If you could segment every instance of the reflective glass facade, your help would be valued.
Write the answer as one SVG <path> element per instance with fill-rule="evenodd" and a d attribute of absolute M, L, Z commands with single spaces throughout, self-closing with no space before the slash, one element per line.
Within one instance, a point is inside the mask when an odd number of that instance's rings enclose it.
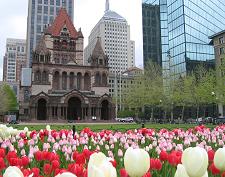
<path fill-rule="evenodd" d="M 143 32 L 143 47 L 144 63 L 144 67 L 151 59 L 151 61 L 156 63 L 160 65 L 162 65 L 161 56 L 161 42 L 160 23 L 160 9 L 159 5 L 155 4 L 152 4 L 151 1 L 143 1 L 142 6 L 142 12 Z"/>
<path fill-rule="evenodd" d="M 225 29 L 225 4 L 223 0 L 160 0 L 160 11 L 161 29 L 162 51 L 162 58 L 164 73 L 164 78 L 171 78 L 171 76 L 177 76 L 184 75 L 188 72 L 186 63 L 189 61 L 209 61 L 214 60 L 214 52 L 213 47 L 209 45 L 210 41 L 208 37 L 216 33 Z"/>

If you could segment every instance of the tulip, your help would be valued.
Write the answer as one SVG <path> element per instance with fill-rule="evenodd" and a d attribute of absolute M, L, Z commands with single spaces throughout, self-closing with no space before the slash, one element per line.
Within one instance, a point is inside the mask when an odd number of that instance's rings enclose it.
<path fill-rule="evenodd" d="M 204 176 L 207 170 L 208 164 L 208 156 L 206 151 L 205 150 L 205 149 L 198 147 L 190 147 L 186 149 L 185 149 L 182 155 L 182 163 L 184 166 L 188 175 L 191 177 L 200 177 Z"/>
<path fill-rule="evenodd" d="M 23 173 L 21 171 L 18 167 L 14 166 L 9 166 L 6 170 L 4 174 L 3 173 L 3 177 L 24 177 Z"/>
<path fill-rule="evenodd" d="M 214 161 L 215 167 L 219 169 L 221 171 L 225 171 L 225 148 L 219 148 L 216 152 L 214 157 Z"/>
<path fill-rule="evenodd" d="M 126 170 L 130 177 L 141 177 L 149 170 L 150 166 L 150 157 L 148 153 L 145 150 L 141 149 L 134 149 L 130 147 L 130 148 L 127 149 L 124 156 L 124 165 Z"/>
<path fill-rule="evenodd" d="M 77 176 L 69 172 L 65 172 L 61 174 L 59 174 L 56 176 L 54 177 L 77 177 Z"/>
<path fill-rule="evenodd" d="M 115 168 L 113 166 L 111 162 L 110 164 L 110 159 L 105 156 L 102 152 L 98 152 L 100 153 L 95 153 L 90 156 L 90 159 L 88 165 L 88 177 L 117 177 L 117 173 Z"/>
<path fill-rule="evenodd" d="M 174 177 L 189 177 L 186 171 L 184 166 L 182 164 L 178 164 L 176 172 Z"/>

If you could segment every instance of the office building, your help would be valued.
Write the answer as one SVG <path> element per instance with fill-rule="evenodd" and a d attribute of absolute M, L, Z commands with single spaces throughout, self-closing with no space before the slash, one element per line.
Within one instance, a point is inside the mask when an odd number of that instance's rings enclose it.
<path fill-rule="evenodd" d="M 22 39 L 18 39 L 8 38 L 6 41 L 6 52 L 4 57 L 3 66 L 3 81 L 8 82 L 16 82 L 20 81 L 21 77 L 21 68 L 26 66 L 26 40 Z"/>
<path fill-rule="evenodd" d="M 88 44 L 84 51 L 84 60 L 87 65 L 92 51 L 98 38 L 102 39 L 101 40 L 101 44 L 105 53 L 108 57 L 109 58 L 109 62 L 110 72 L 118 74 L 119 73 L 121 73 L 131 67 L 135 65 L 135 42 L 130 40 L 130 27 L 128 24 L 127 20 L 117 13 L 109 9 L 109 0 L 106 0 L 105 12 L 103 16 L 95 26 L 92 30 L 90 35 L 89 36 L 88 40 Z"/>
<path fill-rule="evenodd" d="M 200 0 L 159 0 L 160 8 L 161 32 L 162 54 L 162 59 L 163 73 L 165 84 L 168 84 L 169 79 L 187 75 L 188 71 L 192 69 L 196 62 L 202 61 L 207 64 L 211 64 L 215 58 L 214 53 L 213 47 L 209 45 L 210 40 L 208 37 L 224 29 L 225 27 L 225 4 L 220 1 L 222 0 L 213 0 L 215 1 L 207 0 L 204 1 Z"/>
<path fill-rule="evenodd" d="M 40 39 L 42 33 L 48 25 L 52 23 L 58 13 L 59 9 L 63 7 L 67 9 L 69 15 L 73 22 L 74 10 L 74 0 L 29 0 L 28 14 L 27 23 L 27 55 L 28 67 L 32 66 L 31 65 L 32 59 L 32 51 L 35 49 L 36 45 Z"/>
<path fill-rule="evenodd" d="M 149 61 L 156 63 L 161 66 L 162 65 L 161 54 L 161 42 L 160 23 L 160 8 L 159 4 L 156 3 L 156 1 L 148 0 L 143 0 L 142 7 L 142 14 L 143 34 L 143 53 L 144 61 L 144 65 L 145 67 Z"/>

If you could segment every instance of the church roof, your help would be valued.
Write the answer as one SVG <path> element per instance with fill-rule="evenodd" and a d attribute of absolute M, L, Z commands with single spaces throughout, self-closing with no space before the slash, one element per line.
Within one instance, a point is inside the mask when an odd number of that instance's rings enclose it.
<path fill-rule="evenodd" d="M 49 53 L 49 50 L 47 49 L 45 41 L 44 36 L 42 36 L 35 49 L 35 51 L 38 53 L 42 53 L 40 52 L 47 54 L 45 53 Z"/>
<path fill-rule="evenodd" d="M 67 12 L 65 8 L 61 8 L 59 11 L 58 15 L 57 16 L 53 22 L 53 24 L 47 29 L 47 33 L 48 33 L 54 36 L 60 36 L 61 31 L 64 26 L 66 26 L 69 31 L 69 32 L 71 36 L 71 37 L 76 38 L 78 37 L 78 33 L 74 26 L 72 21 Z"/>
<path fill-rule="evenodd" d="M 114 11 L 110 10 L 106 10 L 108 11 L 105 11 L 105 13 L 103 17 L 104 20 L 107 20 L 120 21 L 126 22 L 126 19 Z"/>

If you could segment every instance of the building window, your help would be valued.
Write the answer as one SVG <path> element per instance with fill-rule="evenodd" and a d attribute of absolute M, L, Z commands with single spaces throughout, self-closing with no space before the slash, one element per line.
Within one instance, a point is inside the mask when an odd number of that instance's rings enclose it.
<path fill-rule="evenodd" d="M 56 5 L 59 6 L 60 6 L 60 0 L 56 0 Z"/>
<path fill-rule="evenodd" d="M 44 16 L 43 24 L 44 22 L 44 24 L 48 24 L 48 16 Z"/>
<path fill-rule="evenodd" d="M 38 11 L 38 13 L 42 13 L 42 6 L 40 5 L 38 5 L 37 13 Z"/>
<path fill-rule="evenodd" d="M 50 5 L 54 5 L 54 1 L 56 0 L 50 0 Z"/>
<path fill-rule="evenodd" d="M 44 14 L 48 14 L 48 6 L 44 6 Z"/>
<path fill-rule="evenodd" d="M 220 55 L 225 54 L 224 47 L 221 47 L 220 50 Z"/>
<path fill-rule="evenodd" d="M 54 15 L 54 7 L 50 7 L 50 15 Z"/>
<path fill-rule="evenodd" d="M 224 43 L 224 37 L 220 37 L 219 39 L 219 43 L 222 44 Z"/>
<path fill-rule="evenodd" d="M 44 0 L 44 4 L 48 4 L 48 0 Z"/>

